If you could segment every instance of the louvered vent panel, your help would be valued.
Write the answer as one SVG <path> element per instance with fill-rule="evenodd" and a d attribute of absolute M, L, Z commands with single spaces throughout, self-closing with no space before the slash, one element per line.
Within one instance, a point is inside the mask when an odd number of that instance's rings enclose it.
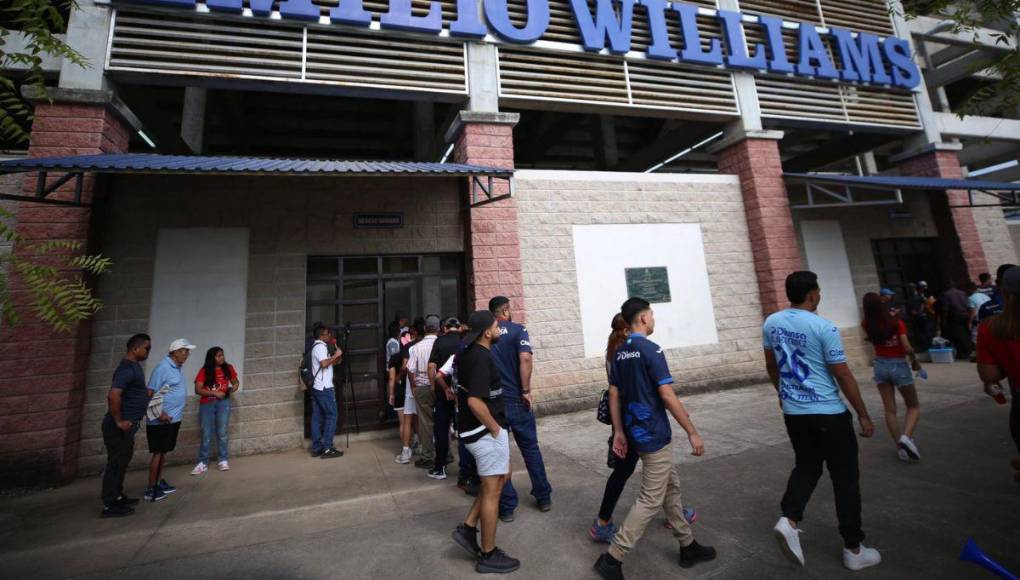
<path fill-rule="evenodd" d="M 888 6 L 884 0 L 820 0 L 823 15 L 826 25 L 849 29 L 855 31 L 865 31 L 875 33 L 882 36 L 888 36 L 894 34 Z"/>
<path fill-rule="evenodd" d="M 739 9 L 745 13 L 759 15 L 767 15 L 780 17 L 786 20 L 808 22 L 821 25 L 818 3 L 814 0 L 739 0 Z"/>
<path fill-rule="evenodd" d="M 850 122 L 858 123 L 920 128 L 915 101 L 909 93 L 884 91 L 873 87 L 855 86 L 843 86 L 842 88 Z"/>
<path fill-rule="evenodd" d="M 793 82 L 778 78 L 760 77 L 755 80 L 763 117 L 823 120 L 827 121 L 846 122 L 846 117 L 838 85 L 830 83 L 814 83 L 801 80 Z"/>
<path fill-rule="evenodd" d="M 422 89 L 466 93 L 466 82 L 463 44 L 458 42 L 439 42 L 435 39 L 415 39 L 337 29 L 315 27 L 308 30 L 306 79 L 328 81 L 336 84 L 413 90 Z"/>
<path fill-rule="evenodd" d="M 541 52 L 500 46 L 499 51 L 501 96 L 546 100 L 560 100 L 607 104 L 628 104 L 628 98 L 622 58 L 598 57 L 589 54 Z"/>
<path fill-rule="evenodd" d="M 661 63 L 653 61 L 628 61 L 628 68 L 633 104 L 659 108 L 705 111 L 734 114 L 738 114 L 731 75 L 723 71 L 680 67 L 673 63 Z"/>
<path fill-rule="evenodd" d="M 108 68 L 206 75 L 226 75 L 246 77 L 270 77 L 301 79 L 302 33 L 300 28 L 277 25 L 266 21 L 224 21 L 202 16 L 193 16 L 189 13 L 153 13 L 126 11 L 117 11 Z"/>

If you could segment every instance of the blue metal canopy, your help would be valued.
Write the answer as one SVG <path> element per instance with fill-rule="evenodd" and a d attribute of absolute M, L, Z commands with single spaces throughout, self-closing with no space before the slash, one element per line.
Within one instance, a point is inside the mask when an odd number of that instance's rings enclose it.
<path fill-rule="evenodd" d="M 827 174 L 784 173 L 785 178 L 795 181 L 810 181 L 818 183 L 827 183 L 868 187 L 877 187 L 903 189 L 948 190 L 1001 191 L 1020 191 L 1020 183 L 986 181 L 969 179 L 951 179 L 905 176 L 893 176 L 877 175 L 863 176 Z"/>
<path fill-rule="evenodd" d="M 33 171 L 166 174 L 170 173 L 246 175 L 326 175 L 349 174 L 369 176 L 376 175 L 455 176 L 485 176 L 510 178 L 514 171 L 510 169 L 452 163 L 324 160 L 212 156 L 186 156 L 143 154 L 100 154 L 78 156 L 26 158 L 0 162 L 0 173 L 29 172 Z"/>

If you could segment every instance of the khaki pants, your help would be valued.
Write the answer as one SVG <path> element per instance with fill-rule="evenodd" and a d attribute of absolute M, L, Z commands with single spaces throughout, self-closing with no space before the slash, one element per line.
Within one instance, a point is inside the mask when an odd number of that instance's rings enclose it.
<path fill-rule="evenodd" d="M 417 386 L 412 390 L 417 408 L 418 425 L 417 429 L 420 446 L 420 458 L 426 461 L 433 462 L 435 458 L 434 432 L 434 409 L 435 399 L 434 392 L 431 386 Z"/>
<path fill-rule="evenodd" d="M 693 542 L 693 535 L 689 525 L 683 517 L 680 482 L 672 458 L 671 445 L 655 452 L 639 454 L 642 465 L 642 481 L 638 500 L 629 513 L 621 529 L 617 532 L 608 553 L 621 562 L 643 534 L 646 527 L 661 509 L 665 512 L 667 518 L 673 528 L 672 532 L 682 548 L 688 546 Z"/>

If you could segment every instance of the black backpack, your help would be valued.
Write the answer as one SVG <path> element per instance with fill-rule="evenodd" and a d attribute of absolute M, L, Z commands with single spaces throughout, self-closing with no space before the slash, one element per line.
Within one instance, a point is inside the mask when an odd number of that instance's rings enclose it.
<path fill-rule="evenodd" d="M 313 348 L 314 350 L 315 343 L 313 343 L 312 347 L 303 354 L 299 368 L 299 377 L 301 382 L 305 389 L 312 388 L 313 385 L 318 372 L 313 372 L 312 369 L 314 365 L 311 355 Z M 320 366 L 319 373 L 322 370 Z"/>

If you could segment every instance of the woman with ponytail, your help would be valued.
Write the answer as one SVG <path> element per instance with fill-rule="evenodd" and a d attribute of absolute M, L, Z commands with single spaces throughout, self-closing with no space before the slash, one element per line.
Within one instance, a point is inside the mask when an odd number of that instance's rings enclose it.
<path fill-rule="evenodd" d="M 214 432 L 216 434 L 219 457 L 218 467 L 220 471 L 229 471 L 228 454 L 228 438 L 231 404 L 229 396 L 239 388 L 238 376 L 233 366 L 226 362 L 224 351 L 221 347 L 212 347 L 207 352 L 204 363 L 195 380 L 195 393 L 200 396 L 199 416 L 202 433 L 198 462 L 190 474 L 199 475 L 207 472 L 210 446 Z"/>

